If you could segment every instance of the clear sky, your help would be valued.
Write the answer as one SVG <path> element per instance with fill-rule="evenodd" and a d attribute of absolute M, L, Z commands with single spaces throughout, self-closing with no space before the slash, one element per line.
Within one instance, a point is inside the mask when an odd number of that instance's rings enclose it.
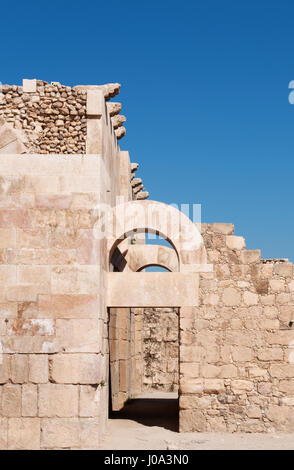
<path fill-rule="evenodd" d="M 43 2 L 32 0 L 25 2 L 16 0 L 1 3 L 1 62 L 0 82 L 20 85 L 22 78 L 37 78 L 71 85 L 119 82 L 122 86 L 120 98 L 127 120 L 127 137 L 120 141 L 121 149 L 130 151 L 132 161 L 140 163 L 139 174 L 153 199 L 171 203 L 201 203 L 203 222 L 234 222 L 237 235 L 245 236 L 248 249 L 261 248 L 263 258 L 289 258 L 294 262 L 293 174 L 294 170 L 294 107 L 288 100 L 290 80 L 294 80 L 294 0 L 265 1 L 207 0 L 89 1 L 66 0 Z"/>

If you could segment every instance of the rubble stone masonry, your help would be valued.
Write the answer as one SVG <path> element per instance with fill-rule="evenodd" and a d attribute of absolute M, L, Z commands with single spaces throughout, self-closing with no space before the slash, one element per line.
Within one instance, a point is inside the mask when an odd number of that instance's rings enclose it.
<path fill-rule="evenodd" d="M 2 88 L 2 99 L 0 102 L 0 115 L 5 122 L 12 125 L 16 129 L 22 131 L 26 137 L 24 145 L 28 153 L 47 153 L 60 154 L 86 153 L 86 135 L 87 131 L 86 108 L 86 104 L 87 94 L 86 90 L 72 88 L 58 83 L 49 84 L 45 81 L 37 80 L 35 89 L 26 91 L 25 87 L 13 85 L 4 85 Z"/>
<path fill-rule="evenodd" d="M 234 224 L 202 224 L 202 233 L 208 256 L 208 261 L 214 265 L 214 273 L 201 273 L 200 286 L 200 304 L 198 308 L 182 309 L 180 326 L 181 330 L 180 347 L 180 430 L 185 431 L 272 432 L 277 431 L 294 432 L 294 280 L 293 265 L 286 260 L 260 260 L 261 250 L 246 250 L 244 237 L 234 236 Z"/>
<path fill-rule="evenodd" d="M 159 391 L 176 392 L 178 389 L 179 377 L 178 379 L 179 343 L 179 324 L 178 309 L 168 308 L 145 308 L 143 312 L 143 328 L 142 337 L 143 345 L 142 349 L 143 361 L 143 391 L 150 391 L 155 390 Z"/>

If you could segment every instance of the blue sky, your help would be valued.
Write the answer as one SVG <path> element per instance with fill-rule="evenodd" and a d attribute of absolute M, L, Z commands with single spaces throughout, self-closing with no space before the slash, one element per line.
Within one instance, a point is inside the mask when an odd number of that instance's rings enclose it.
<path fill-rule="evenodd" d="M 1 6 L 1 52 L 1 68 L 0 79 L 3 83 L 20 84 L 23 78 L 37 78 L 71 85 L 114 82 L 122 83 L 120 99 L 127 119 L 127 137 L 120 141 L 121 149 L 130 151 L 132 160 L 140 163 L 139 174 L 153 199 L 171 203 L 201 203 L 203 222 L 235 222 L 236 234 L 246 237 L 248 249 L 261 248 L 263 258 L 286 257 L 294 261 L 293 177 L 294 169 L 294 106 L 288 102 L 288 84 L 294 77 L 294 1 L 209 1 L 128 1 L 51 1 L 46 3 L 33 0 L 29 2 L 4 2 Z"/>

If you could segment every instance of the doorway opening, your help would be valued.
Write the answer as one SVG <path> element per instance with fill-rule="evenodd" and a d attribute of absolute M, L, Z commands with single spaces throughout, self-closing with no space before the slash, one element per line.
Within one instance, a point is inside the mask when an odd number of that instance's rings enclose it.
<path fill-rule="evenodd" d="M 178 394 L 179 384 L 179 308 L 159 307 L 146 306 L 138 308 L 109 308 L 110 373 L 111 388 L 110 401 L 110 419 L 129 419 L 150 426 L 161 426 L 178 432 L 179 424 Z M 177 253 L 169 242 L 158 234 L 145 233 L 128 236 L 117 246 L 110 259 L 110 270 L 115 272 L 130 271 L 137 272 L 139 277 L 141 272 L 153 272 L 167 273 L 174 272 L 179 270 Z"/>
<path fill-rule="evenodd" d="M 179 431 L 179 406 L 178 399 L 179 377 L 179 309 L 163 307 L 159 308 L 147 307 L 146 308 L 114 309 L 109 309 L 110 321 L 110 372 L 111 392 L 109 408 L 110 412 L 108 416 L 112 419 L 128 419 L 149 426 L 159 426 L 174 431 Z"/>

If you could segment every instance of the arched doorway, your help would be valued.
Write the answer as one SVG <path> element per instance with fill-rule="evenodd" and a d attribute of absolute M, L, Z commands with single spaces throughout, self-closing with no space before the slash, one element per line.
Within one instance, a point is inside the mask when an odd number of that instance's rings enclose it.
<path fill-rule="evenodd" d="M 119 211 L 119 224 L 117 220 L 117 214 L 113 214 L 115 221 L 107 238 L 109 257 L 109 272 L 107 278 L 107 304 L 109 311 L 110 375 L 111 379 L 111 401 L 113 410 L 120 410 L 134 393 L 134 373 L 136 366 L 134 351 L 136 351 L 136 328 L 132 311 L 138 308 L 177 308 L 179 312 L 178 319 L 181 324 L 181 308 L 198 306 L 198 281 L 199 273 L 207 269 L 205 248 L 201 237 L 196 226 L 183 214 L 167 205 L 153 201 L 134 201 L 124 204 Z M 170 243 L 171 248 L 141 243 L 134 245 L 129 239 L 150 232 L 163 236 Z M 144 268 L 156 265 L 164 268 L 169 272 L 145 272 Z M 174 218 L 178 219 L 176 224 Z M 179 340 L 179 351 L 181 345 Z"/>

